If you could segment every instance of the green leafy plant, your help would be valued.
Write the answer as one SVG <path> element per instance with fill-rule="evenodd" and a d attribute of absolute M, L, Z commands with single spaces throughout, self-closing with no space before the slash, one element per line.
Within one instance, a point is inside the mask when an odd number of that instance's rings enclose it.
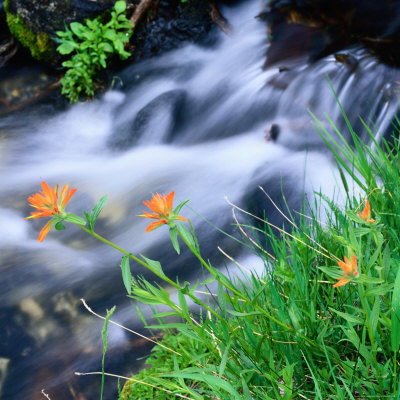
<path fill-rule="evenodd" d="M 109 21 L 105 23 L 101 17 L 91 20 L 86 20 L 85 25 L 75 21 L 64 31 L 57 31 L 58 38 L 55 40 L 60 43 L 56 50 L 63 55 L 70 55 L 70 59 L 63 62 L 62 66 L 68 68 L 62 81 L 62 94 L 66 95 L 71 102 L 77 102 L 82 95 L 90 97 L 94 96 L 96 85 L 96 77 L 99 71 L 106 68 L 108 59 L 113 55 L 117 54 L 122 59 L 127 59 L 131 54 L 125 50 L 125 45 L 128 43 L 133 31 L 133 26 L 125 15 L 126 5 L 125 1 L 117 1 L 110 15 Z"/>

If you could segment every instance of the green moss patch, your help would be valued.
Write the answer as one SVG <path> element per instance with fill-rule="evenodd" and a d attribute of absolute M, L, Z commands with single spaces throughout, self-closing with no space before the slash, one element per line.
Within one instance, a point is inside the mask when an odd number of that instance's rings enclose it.
<path fill-rule="evenodd" d="M 3 4 L 5 5 L 6 17 L 9 29 L 12 34 L 23 46 L 28 48 L 35 59 L 46 61 L 50 61 L 54 59 L 55 49 L 50 37 L 49 34 L 42 32 L 34 33 L 19 15 L 13 15 L 9 10 L 7 1 Z"/>

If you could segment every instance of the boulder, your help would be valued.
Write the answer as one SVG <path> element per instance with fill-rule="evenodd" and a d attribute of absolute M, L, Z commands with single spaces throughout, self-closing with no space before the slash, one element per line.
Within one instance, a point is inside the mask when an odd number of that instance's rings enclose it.
<path fill-rule="evenodd" d="M 266 66 L 278 63 L 285 59 L 301 57 L 306 54 L 309 62 L 341 50 L 354 43 L 362 43 L 380 57 L 383 61 L 398 64 L 400 60 L 397 49 L 400 43 L 400 25 L 398 17 L 400 10 L 400 0 L 338 0 L 333 2 L 329 0 L 272 0 L 268 5 L 265 12 L 261 16 L 267 19 L 270 39 L 271 43 L 268 50 Z"/>

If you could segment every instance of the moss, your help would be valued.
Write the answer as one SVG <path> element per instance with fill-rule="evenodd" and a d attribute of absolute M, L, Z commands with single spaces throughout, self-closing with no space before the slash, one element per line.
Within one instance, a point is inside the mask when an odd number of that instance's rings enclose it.
<path fill-rule="evenodd" d="M 34 33 L 19 15 L 14 15 L 9 11 L 8 0 L 5 0 L 4 7 L 6 14 L 6 18 L 9 29 L 12 34 L 22 45 L 30 50 L 32 57 L 36 58 L 36 59 L 50 62 L 54 62 L 55 52 L 55 48 L 49 34 L 44 32 Z"/>

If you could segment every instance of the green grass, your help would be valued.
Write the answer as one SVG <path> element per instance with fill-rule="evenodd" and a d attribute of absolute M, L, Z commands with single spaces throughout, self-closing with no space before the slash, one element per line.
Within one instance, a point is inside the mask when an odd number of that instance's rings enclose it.
<path fill-rule="evenodd" d="M 332 134 L 315 118 L 316 127 L 336 157 L 346 197 L 346 204 L 339 205 L 322 194 L 317 194 L 311 217 L 300 214 L 296 222 L 286 221 L 285 231 L 278 232 L 265 221 L 254 219 L 241 226 L 246 234 L 241 240 L 265 262 L 265 269 L 261 276 L 243 269 L 238 276 L 230 277 L 208 266 L 214 276 L 203 284 L 196 283 L 196 290 L 207 291 L 211 280 L 216 287 L 213 293 L 209 292 L 208 299 L 192 311 L 186 306 L 185 299 L 193 286 L 188 284 L 180 297 L 178 306 L 170 313 L 160 313 L 154 308 L 156 322 L 150 328 L 169 332 L 163 342 L 180 352 L 180 357 L 157 345 L 148 361 L 152 368 L 142 370 L 135 378 L 168 389 L 171 393 L 127 381 L 120 399 L 171 399 L 181 395 L 194 399 L 371 399 L 400 399 L 398 354 L 400 341 L 400 214 L 400 178 L 399 140 L 377 142 L 368 126 L 364 124 L 371 137 L 371 146 L 363 145 L 348 124 L 354 143 L 351 147 L 331 121 Z M 168 302 L 161 300 L 163 289 L 140 279 L 133 284 L 132 297 L 153 307 Z M 356 256 L 360 277 L 339 288 L 332 287 L 343 274 L 337 263 L 352 254 Z M 374 223 L 367 223 L 357 215 L 364 207 L 366 198 L 370 202 Z M 200 258 L 200 245 L 191 245 L 195 257 Z M 327 213 L 323 224 L 319 219 L 320 214 Z M 339 135 L 336 143 L 333 134 Z M 204 306 L 212 308 L 211 314 Z"/>

